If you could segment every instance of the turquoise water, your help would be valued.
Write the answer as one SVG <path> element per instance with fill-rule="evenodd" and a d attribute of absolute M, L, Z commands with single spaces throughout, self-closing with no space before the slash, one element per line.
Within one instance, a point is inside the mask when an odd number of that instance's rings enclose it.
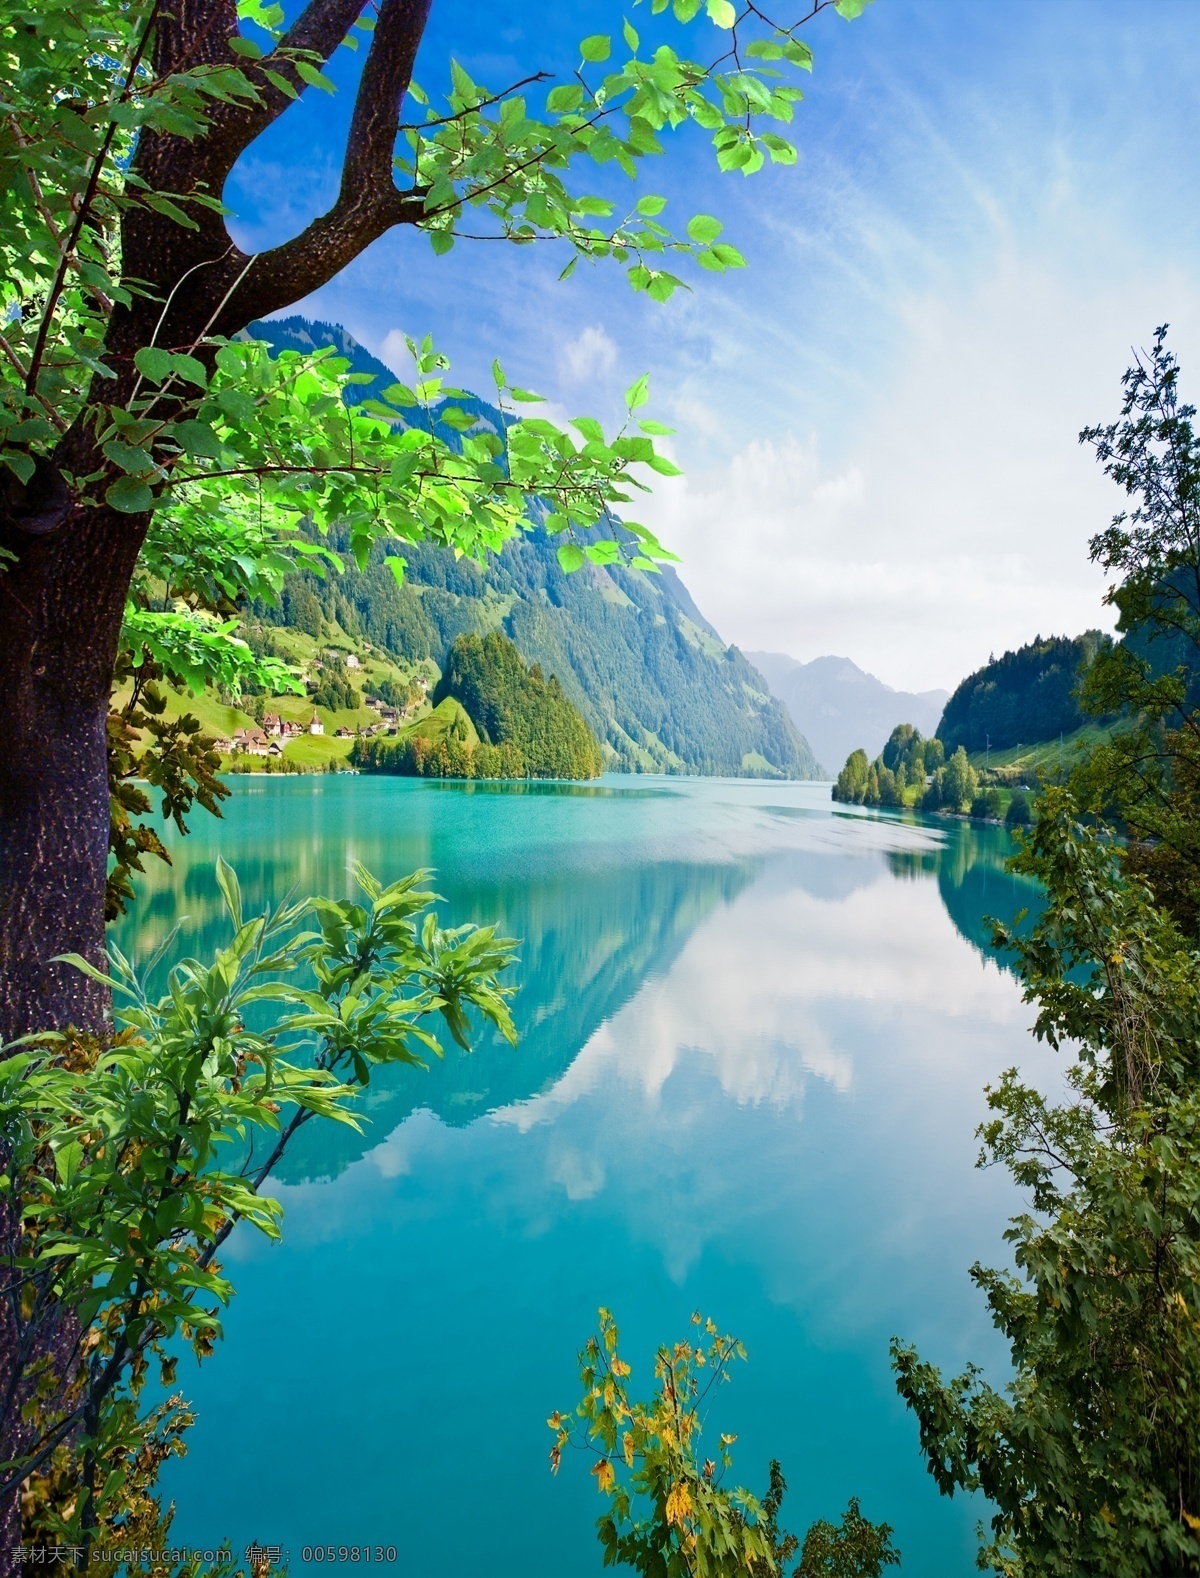
<path fill-rule="evenodd" d="M 987 953 L 984 914 L 1011 915 L 1031 894 L 1001 869 L 1008 843 L 1002 830 L 909 823 L 834 809 L 824 786 L 613 777 L 592 786 L 510 786 L 326 777 L 235 780 L 223 822 L 197 816 L 193 836 L 172 842 L 174 867 L 149 871 L 121 944 L 143 953 L 182 915 L 188 951 L 206 951 L 223 935 L 212 869 L 219 851 L 238 869 L 248 900 L 264 903 L 288 891 L 349 893 L 356 859 L 387 880 L 418 866 L 435 867 L 446 918 L 492 920 L 521 941 L 518 1049 L 491 1040 L 428 1071 L 394 1070 L 371 1090 L 365 1134 L 311 1124 L 280 1172 L 285 1243 L 235 1235 L 225 1264 L 238 1290 L 216 1358 L 179 1374 L 198 1411 L 188 1458 L 168 1471 L 179 1541 L 280 1544 L 299 1573 L 306 1545 L 396 1546 L 395 1572 L 419 1578 L 583 1578 L 601 1571 L 592 1523 L 602 1508 L 582 1457 L 549 1476 L 547 1413 L 578 1400 L 574 1357 L 604 1303 L 615 1311 L 638 1381 L 657 1343 L 684 1334 L 697 1307 L 745 1340 L 750 1359 L 715 1402 L 712 1429 L 737 1432 L 736 1479 L 762 1491 L 772 1455 L 790 1480 L 784 1522 L 799 1530 L 859 1495 L 866 1515 L 893 1524 L 907 1574 L 968 1578 L 983 1504 L 940 1499 L 917 1454 L 915 1425 L 893 1393 L 886 1344 L 898 1333 L 945 1367 L 981 1359 L 1003 1378 L 1003 1354 L 966 1272 L 973 1260 L 1002 1261 L 1001 1229 L 1019 1202 L 1004 1176 L 974 1169 L 983 1084 L 1014 1063 L 1051 1080 L 1054 1066 L 1030 1038 L 1017 984 Z"/>

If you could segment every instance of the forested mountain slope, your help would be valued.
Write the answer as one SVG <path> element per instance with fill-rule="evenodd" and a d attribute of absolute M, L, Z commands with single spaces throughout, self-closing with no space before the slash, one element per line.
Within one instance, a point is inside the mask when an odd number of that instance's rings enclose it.
<path fill-rule="evenodd" d="M 430 659 L 440 668 L 454 639 L 463 634 L 503 630 L 525 658 L 556 678 L 602 744 L 607 767 L 623 770 L 818 778 L 822 773 L 813 752 L 763 678 L 736 648 L 724 645 L 671 570 L 659 575 L 590 565 L 568 576 L 560 569 L 553 541 L 537 529 L 510 544 L 483 568 L 427 546 L 401 545 L 408 567 L 405 586 L 399 588 L 378 551 L 363 573 L 352 567 L 328 582 L 302 571 L 289 578 L 280 610 L 257 605 L 251 618 L 306 628 L 335 622 L 351 639 L 364 639 L 407 661 Z M 255 326 L 255 333 L 281 349 L 333 343 L 360 370 L 394 381 L 391 371 L 335 326 L 293 318 Z M 501 414 L 484 401 L 455 402 L 498 430 Z"/>
<path fill-rule="evenodd" d="M 1074 731 L 1090 720 L 1079 706 L 1076 694 L 1080 678 L 1109 637 L 1096 630 L 1074 638 L 1056 637 L 1035 640 L 988 663 L 962 681 L 948 700 L 937 732 L 948 754 L 961 744 L 968 753 L 983 751 L 988 744 L 994 750 L 1049 740 Z"/>

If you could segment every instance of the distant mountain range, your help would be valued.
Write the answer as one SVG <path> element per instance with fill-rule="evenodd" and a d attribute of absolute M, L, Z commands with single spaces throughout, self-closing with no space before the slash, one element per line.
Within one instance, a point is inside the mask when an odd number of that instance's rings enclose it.
<path fill-rule="evenodd" d="M 440 668 L 451 644 L 459 634 L 501 629 L 525 658 L 555 676 L 602 744 L 607 767 L 620 770 L 813 779 L 823 776 L 818 758 L 764 678 L 735 647 L 727 645 L 699 611 L 679 577 L 669 568 L 657 575 L 591 564 L 567 576 L 557 562 L 555 542 L 538 529 L 511 542 L 481 569 L 468 560 L 424 545 L 401 544 L 408 567 L 404 586 L 398 588 L 378 551 L 364 572 L 352 568 L 327 581 L 297 571 L 278 611 L 256 606 L 254 616 L 266 623 L 289 623 L 301 584 L 320 602 L 322 616 L 351 637 L 368 640 L 406 662 L 430 660 Z M 381 388 L 395 381 L 395 374 L 337 325 L 292 317 L 255 324 L 251 332 L 280 351 L 332 345 L 350 360 L 354 371 L 371 373 Z M 475 396 L 454 401 L 492 431 L 501 431 L 501 412 Z M 346 393 L 351 401 L 371 392 L 372 385 L 356 385 Z"/>
<path fill-rule="evenodd" d="M 898 723 L 912 723 L 926 736 L 934 734 L 950 692 L 939 689 L 914 694 L 895 690 L 844 657 L 826 656 L 803 663 L 783 653 L 747 652 L 746 657 L 767 680 L 773 693 L 785 703 L 795 725 L 801 730 L 831 777 L 854 749 L 862 748 L 873 761 Z"/>

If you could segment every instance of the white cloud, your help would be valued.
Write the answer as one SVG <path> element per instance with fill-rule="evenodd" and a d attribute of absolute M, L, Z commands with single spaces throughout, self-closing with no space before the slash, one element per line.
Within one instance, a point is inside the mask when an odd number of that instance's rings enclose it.
<path fill-rule="evenodd" d="M 682 573 L 698 603 L 724 636 L 744 647 L 783 650 L 805 660 L 830 651 L 849 656 L 893 684 L 917 689 L 950 685 L 990 655 L 1042 633 L 1071 634 L 1112 620 L 1100 603 L 1106 581 L 1087 558 L 1087 539 L 1105 525 L 1122 500 L 1076 437 L 1082 425 L 1115 412 L 1132 332 L 1148 338 L 1155 323 L 1168 315 L 1186 367 L 1197 363 L 1188 350 L 1200 335 L 1200 286 L 1172 275 L 1088 279 L 1067 251 L 1056 258 L 1008 254 L 972 287 L 950 296 L 934 290 L 903 303 L 904 352 L 840 444 L 837 465 L 823 457 L 838 435 L 830 430 L 751 441 L 728 458 L 706 464 L 702 446 L 681 440 L 691 474 L 681 482 L 661 483 L 643 513 L 684 559 Z"/>
<path fill-rule="evenodd" d="M 410 376 L 413 371 L 413 362 L 407 347 L 405 331 L 399 328 L 391 328 L 379 343 L 375 353 L 400 377 Z"/>
<path fill-rule="evenodd" d="M 601 325 L 590 325 L 583 328 L 577 336 L 563 344 L 560 353 L 560 374 L 569 383 L 580 384 L 592 382 L 609 374 L 615 368 L 618 353 L 616 345 Z"/>

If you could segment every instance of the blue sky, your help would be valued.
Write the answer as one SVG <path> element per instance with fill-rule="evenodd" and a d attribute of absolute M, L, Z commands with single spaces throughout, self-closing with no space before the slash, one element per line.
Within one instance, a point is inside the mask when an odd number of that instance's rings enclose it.
<path fill-rule="evenodd" d="M 567 414 L 617 415 L 621 391 L 643 370 L 652 374 L 653 412 L 678 428 L 672 451 L 687 473 L 638 510 L 683 557 L 682 576 L 725 639 L 808 658 L 836 651 L 903 688 L 950 687 L 992 653 L 1034 637 L 1107 623 L 1101 574 L 1088 563 L 1086 544 L 1120 503 L 1076 438 L 1083 424 L 1114 415 L 1130 350 L 1168 320 L 1190 392 L 1200 397 L 1200 206 L 1198 193 L 1200 6 L 1186 0 L 1131 5 L 1103 0 L 878 0 L 852 25 L 827 12 L 808 29 L 816 66 L 792 130 L 801 162 L 750 178 L 717 174 L 704 139 L 685 135 L 645 168 L 643 188 L 670 196 L 668 217 L 715 212 L 751 266 L 728 276 L 688 274 L 693 290 L 660 307 L 632 294 L 617 268 L 584 268 L 559 285 L 564 254 L 466 243 L 441 260 L 411 231 L 384 237 L 340 277 L 293 310 L 338 321 L 400 370 L 404 334 L 432 332 L 463 382 L 486 391 L 491 357 Z M 580 36 L 619 31 L 623 14 L 652 37 L 647 5 L 435 0 L 417 77 L 432 94 L 446 82 L 451 53 L 492 89 L 535 70 L 570 71 Z M 333 199 L 357 59 L 343 51 L 331 71 L 343 90 L 333 100 L 311 92 L 246 154 L 226 189 L 239 242 L 256 249 L 286 238 Z"/>

